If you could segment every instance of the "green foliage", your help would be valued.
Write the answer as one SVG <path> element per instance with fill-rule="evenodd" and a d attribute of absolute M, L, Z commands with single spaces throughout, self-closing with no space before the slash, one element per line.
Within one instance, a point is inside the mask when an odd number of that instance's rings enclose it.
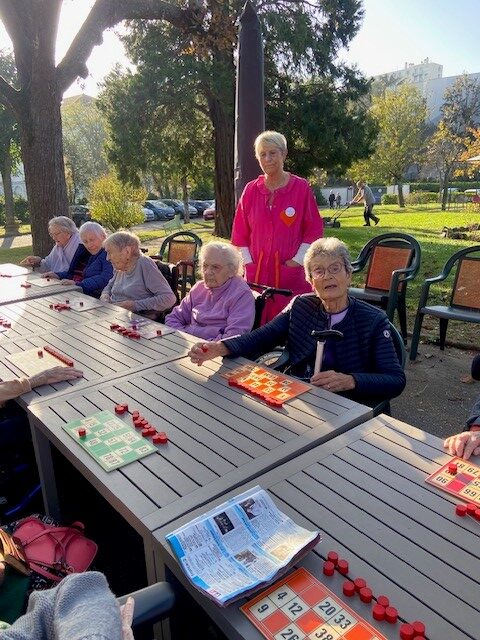
<path fill-rule="evenodd" d="M 15 220 L 19 221 L 22 224 L 30 224 L 30 214 L 28 208 L 28 202 L 23 198 L 19 196 L 14 196 L 14 214 Z M 5 200 L 4 196 L 0 196 L 0 226 L 5 225 Z"/>
<path fill-rule="evenodd" d="M 321 190 L 321 187 L 317 185 L 313 185 L 312 188 L 316 201 L 319 206 L 326 206 L 328 203 Z"/>
<path fill-rule="evenodd" d="M 353 168 L 351 172 L 353 178 L 362 179 L 372 182 L 401 184 L 404 180 L 405 173 L 409 166 L 421 159 L 424 136 L 424 124 L 426 120 L 427 112 L 425 100 L 417 88 L 409 84 L 403 84 L 394 90 L 387 90 L 383 95 L 373 96 L 370 110 L 370 114 L 376 123 L 379 131 L 375 150 L 368 160 L 363 161 Z"/>
<path fill-rule="evenodd" d="M 67 99 L 62 105 L 63 139 L 64 153 L 69 199 L 71 203 L 77 202 L 78 196 L 86 193 L 91 181 L 106 173 L 108 169 L 104 148 L 106 132 L 104 119 L 95 105 L 95 100 L 86 96 L 81 96 L 74 99 Z"/>
<path fill-rule="evenodd" d="M 437 203 L 439 198 L 438 192 L 418 191 L 409 193 L 405 198 L 406 205 L 422 205 L 430 203 Z M 388 204 L 387 202 L 383 204 Z"/>
<path fill-rule="evenodd" d="M 410 191 L 417 191 L 438 192 L 440 188 L 440 184 L 437 182 L 426 182 L 422 183 L 420 182 L 416 183 L 411 181 L 410 186 Z M 480 188 L 480 181 L 450 181 L 450 188 L 455 188 L 460 191 L 464 191 L 466 189 L 471 189 Z"/>
<path fill-rule="evenodd" d="M 112 231 L 130 227 L 143 222 L 144 216 L 141 206 L 146 196 L 146 191 L 140 188 L 136 188 L 123 184 L 115 175 L 105 175 L 94 181 L 91 187 L 89 203 L 92 217 L 106 228 Z"/>
<path fill-rule="evenodd" d="M 384 205 L 389 205 L 398 204 L 398 195 L 396 194 L 383 194 L 381 198 L 381 203 Z"/>

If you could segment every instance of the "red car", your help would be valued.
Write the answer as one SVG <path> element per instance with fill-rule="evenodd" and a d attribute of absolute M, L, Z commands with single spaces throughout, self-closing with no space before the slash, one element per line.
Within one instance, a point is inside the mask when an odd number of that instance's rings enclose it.
<path fill-rule="evenodd" d="M 210 207 L 204 210 L 203 215 L 203 219 L 207 221 L 208 220 L 213 220 L 215 217 L 215 203 L 213 203 Z"/>

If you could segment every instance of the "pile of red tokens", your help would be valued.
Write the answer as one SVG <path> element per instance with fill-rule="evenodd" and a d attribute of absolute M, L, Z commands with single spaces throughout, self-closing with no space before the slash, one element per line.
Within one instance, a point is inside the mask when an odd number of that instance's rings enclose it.
<path fill-rule="evenodd" d="M 11 328 L 11 323 L 8 319 L 1 317 L 0 318 L 0 326 L 7 328 Z"/>
<path fill-rule="evenodd" d="M 480 521 L 480 508 L 477 504 L 473 503 L 467 504 L 457 504 L 455 508 L 456 514 L 461 517 L 468 515 L 474 518 L 475 520 Z"/>
<path fill-rule="evenodd" d="M 377 621 L 385 621 L 391 624 L 396 624 L 398 620 L 398 610 L 390 604 L 389 598 L 385 595 L 381 595 L 374 597 L 372 589 L 368 586 L 364 578 L 358 577 L 353 580 L 348 579 L 343 584 L 343 594 L 348 597 L 352 597 L 357 594 L 362 602 L 369 604 L 375 599 L 372 609 L 372 617 Z M 337 552 L 333 551 L 329 551 L 326 560 L 323 565 L 323 573 L 327 576 L 333 576 L 336 569 L 341 575 L 348 576 L 349 565 L 347 560 L 339 558 Z M 412 623 L 402 623 L 399 629 L 399 636 L 401 640 L 423 640 L 425 637 L 425 624 L 419 620 Z"/>
<path fill-rule="evenodd" d="M 74 361 L 68 357 L 57 351 L 51 347 L 47 345 L 43 346 L 43 350 L 56 358 L 65 364 L 70 367 L 74 367 Z M 39 357 L 43 357 L 40 354 L 40 350 L 38 353 Z"/>
<path fill-rule="evenodd" d="M 229 386 L 238 388 L 247 391 L 249 394 L 262 400 L 267 404 L 272 407 L 281 408 L 283 405 L 283 401 L 277 399 L 262 391 L 262 387 L 255 388 L 247 383 L 240 380 L 234 377 L 230 377 L 228 381 Z"/>
<path fill-rule="evenodd" d="M 147 419 L 140 415 L 140 412 L 135 410 L 131 412 L 134 427 L 137 429 L 141 429 L 141 434 L 143 438 L 152 437 L 152 442 L 155 444 L 168 444 L 168 438 L 165 432 L 159 432 L 149 423 Z M 128 411 L 128 404 L 117 404 L 115 407 L 115 413 L 118 415 L 122 415 Z"/>
<path fill-rule="evenodd" d="M 67 310 L 71 310 L 70 304 L 68 299 L 63 303 L 55 303 L 49 304 L 49 308 L 53 310 L 59 311 L 59 312 Z"/>

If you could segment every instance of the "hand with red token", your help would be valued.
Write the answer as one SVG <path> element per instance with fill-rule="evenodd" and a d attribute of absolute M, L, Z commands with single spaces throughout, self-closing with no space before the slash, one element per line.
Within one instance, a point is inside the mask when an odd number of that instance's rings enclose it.
<path fill-rule="evenodd" d="M 444 446 L 448 451 L 452 455 L 464 458 L 466 460 L 472 455 L 480 455 L 480 431 L 472 430 L 448 437 L 444 442 Z"/>
<path fill-rule="evenodd" d="M 196 343 L 188 353 L 192 362 L 200 366 L 202 364 L 206 361 L 215 357 L 228 355 L 230 350 L 221 342 Z"/>

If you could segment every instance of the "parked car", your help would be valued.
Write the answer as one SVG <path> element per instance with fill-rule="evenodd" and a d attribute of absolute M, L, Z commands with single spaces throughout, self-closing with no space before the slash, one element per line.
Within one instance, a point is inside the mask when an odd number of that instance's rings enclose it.
<path fill-rule="evenodd" d="M 203 212 L 208 208 L 212 206 L 213 201 L 209 200 L 191 200 L 190 199 L 189 204 L 196 208 L 198 215 L 203 215 Z"/>
<path fill-rule="evenodd" d="M 69 211 L 71 216 L 77 227 L 80 227 L 83 223 L 91 220 L 91 216 L 89 208 L 85 205 L 76 204 L 69 207 Z"/>
<path fill-rule="evenodd" d="M 144 203 L 144 208 L 148 208 L 154 215 L 154 219 L 159 220 L 172 220 L 175 216 L 175 210 L 164 202 L 160 200 L 149 200 Z"/>
<path fill-rule="evenodd" d="M 149 208 L 145 206 L 142 206 L 142 210 L 144 215 L 144 222 L 150 222 L 156 220 L 155 215 L 153 211 Z"/>
<path fill-rule="evenodd" d="M 207 221 L 208 220 L 213 220 L 215 217 L 215 212 L 216 214 L 215 207 L 215 201 L 211 206 L 204 210 L 203 215 L 203 219 Z"/>
<path fill-rule="evenodd" d="M 183 219 L 184 215 L 184 205 L 183 201 L 176 199 L 164 199 L 163 202 L 174 209 L 176 214 L 178 213 Z M 199 215 L 197 209 L 193 206 L 189 204 L 189 213 L 190 217 L 195 217 Z"/>

